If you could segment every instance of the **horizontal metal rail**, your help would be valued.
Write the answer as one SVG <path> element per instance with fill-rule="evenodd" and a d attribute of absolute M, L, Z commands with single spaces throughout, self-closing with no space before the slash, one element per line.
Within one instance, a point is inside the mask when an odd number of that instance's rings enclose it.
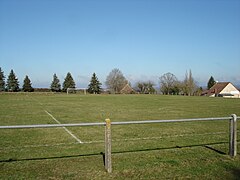
<path fill-rule="evenodd" d="M 111 122 L 112 125 L 122 125 L 139 124 L 143 124 L 162 123 L 167 123 L 182 122 L 201 121 L 208 121 L 215 120 L 213 121 L 220 120 L 229 120 L 233 117 L 217 117 L 215 118 L 196 118 L 188 119 L 162 120 L 151 120 L 135 121 L 131 121 L 115 122 Z M 106 123 L 104 122 L 99 122 L 95 123 L 82 123 L 64 124 L 48 124 L 30 125 L 18 125 L 4 126 L 0 126 L 0 129 L 20 129 L 39 128 L 51 128 L 66 127 L 70 127 L 89 126 L 106 126 Z M 240 118 L 240 117 L 238 117 L 236 118 Z"/>
<path fill-rule="evenodd" d="M 0 126 L 0 129 L 21 129 L 38 128 L 51 128 L 66 127 L 70 127 L 87 126 L 103 126 L 107 123 L 101 122 L 97 123 L 81 123 L 65 124 L 47 124 L 31 125 L 21 125 L 5 126 Z"/>
<path fill-rule="evenodd" d="M 152 120 L 136 121 L 132 121 L 116 122 L 111 122 L 112 125 L 120 125 L 137 124 L 144 124 L 161 123 L 166 123 L 183 122 L 199 121 L 203 121 L 218 120 L 228 120 L 232 118 L 233 117 L 221 117 L 217 118 L 201 118 L 185 119 L 169 120 Z"/>
<path fill-rule="evenodd" d="M 166 120 L 151 120 L 135 121 L 113 122 L 110 121 L 110 119 L 106 119 L 105 122 L 93 123 L 86 123 L 64 124 L 53 124 L 31 125 L 26 125 L 4 126 L 0 126 L 0 129 L 17 129 L 38 128 L 48 128 L 67 127 L 88 126 L 105 126 L 105 168 L 108 173 L 112 173 L 112 165 L 111 150 L 112 146 L 111 144 L 112 140 L 111 135 L 111 125 L 123 125 L 138 124 L 142 124 L 163 123 L 168 123 L 173 122 L 171 123 L 184 122 L 203 121 L 230 120 L 229 127 L 230 136 L 229 141 L 229 155 L 234 158 L 237 154 L 237 119 L 240 119 L 234 114 L 233 113 L 230 117 L 226 117 L 206 118 L 196 118 L 188 119 Z"/>

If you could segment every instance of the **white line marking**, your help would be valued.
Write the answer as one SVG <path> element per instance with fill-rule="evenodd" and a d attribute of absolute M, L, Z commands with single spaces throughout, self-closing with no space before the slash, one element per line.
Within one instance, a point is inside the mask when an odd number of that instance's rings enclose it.
<path fill-rule="evenodd" d="M 70 131 L 65 127 L 62 127 L 65 131 L 73 137 L 78 143 L 82 144 L 83 142 L 79 139 Z M 53 115 L 48 112 L 49 111 L 44 110 L 53 120 L 59 124 L 61 124 Z"/>

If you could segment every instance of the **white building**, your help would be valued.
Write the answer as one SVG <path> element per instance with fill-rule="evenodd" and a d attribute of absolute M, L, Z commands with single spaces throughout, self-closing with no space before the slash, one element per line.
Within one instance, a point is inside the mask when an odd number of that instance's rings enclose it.
<path fill-rule="evenodd" d="M 207 95 L 211 97 L 223 97 L 236 98 L 240 98 L 240 93 L 238 89 L 231 83 L 229 82 L 219 82 L 217 83 L 212 87 L 208 90 Z"/>

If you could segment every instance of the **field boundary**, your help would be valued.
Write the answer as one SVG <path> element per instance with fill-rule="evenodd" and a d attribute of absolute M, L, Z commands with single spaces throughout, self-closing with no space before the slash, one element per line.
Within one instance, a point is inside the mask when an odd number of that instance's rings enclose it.
<path fill-rule="evenodd" d="M 112 140 L 111 135 L 111 126 L 114 125 L 119 125 L 140 124 L 160 123 L 181 122 L 202 121 L 210 121 L 225 120 L 229 120 L 229 156 L 234 157 L 237 155 L 237 121 L 240 117 L 237 117 L 237 115 L 233 114 L 229 117 L 205 118 L 184 119 L 166 120 L 155 120 L 135 121 L 113 122 L 112 123 L 110 119 L 106 119 L 105 122 L 97 123 L 87 123 L 65 124 L 61 124 L 59 121 L 55 120 L 59 124 L 53 124 L 31 125 L 27 125 L 5 126 L 0 126 L 0 129 L 17 129 L 38 128 L 52 128 L 61 127 L 65 128 L 67 127 L 88 126 L 105 126 L 105 168 L 108 173 L 112 173 L 112 162 L 111 153 L 112 155 L 111 149 L 112 145 L 111 144 Z M 46 111 L 46 113 L 53 117 L 55 119 L 51 114 Z"/>

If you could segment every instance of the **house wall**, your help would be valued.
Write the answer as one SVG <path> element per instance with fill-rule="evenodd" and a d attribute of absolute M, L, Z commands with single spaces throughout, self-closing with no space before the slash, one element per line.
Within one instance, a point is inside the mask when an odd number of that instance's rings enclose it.
<path fill-rule="evenodd" d="M 230 94 L 234 95 L 229 97 L 240 98 L 240 92 L 230 83 L 219 93 L 222 94 Z"/>

